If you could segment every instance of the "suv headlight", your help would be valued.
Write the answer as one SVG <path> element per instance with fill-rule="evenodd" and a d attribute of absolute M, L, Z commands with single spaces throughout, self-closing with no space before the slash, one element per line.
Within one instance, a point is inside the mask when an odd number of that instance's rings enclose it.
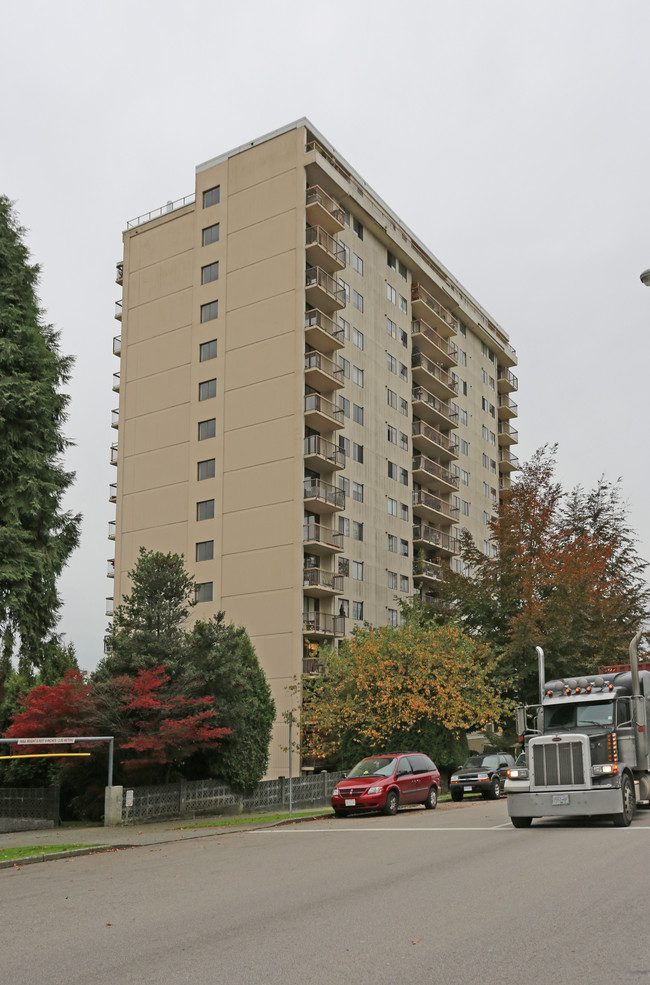
<path fill-rule="evenodd" d="M 451 782 L 458 782 L 459 779 L 458 774 L 453 774 L 451 777 L 450 783 Z"/>
<path fill-rule="evenodd" d="M 480 780 L 488 780 L 490 776 L 486 773 L 478 773 L 477 777 L 479 781 Z"/>

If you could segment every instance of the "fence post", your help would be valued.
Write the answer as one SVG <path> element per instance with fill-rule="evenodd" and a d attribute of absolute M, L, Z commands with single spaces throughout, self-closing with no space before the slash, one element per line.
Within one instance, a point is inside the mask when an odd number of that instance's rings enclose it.
<path fill-rule="evenodd" d="M 105 787 L 104 826 L 115 826 L 122 823 L 122 810 L 123 786 L 117 786 Z"/>

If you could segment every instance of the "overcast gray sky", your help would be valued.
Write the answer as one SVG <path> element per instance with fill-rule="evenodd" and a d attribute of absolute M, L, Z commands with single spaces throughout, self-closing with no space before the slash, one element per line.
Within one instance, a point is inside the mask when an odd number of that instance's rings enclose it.
<path fill-rule="evenodd" d="M 91 670 L 102 656 L 105 596 L 113 594 L 105 564 L 110 555 L 108 486 L 116 477 L 109 463 L 111 409 L 118 401 L 110 386 L 117 366 L 111 339 L 121 329 L 112 314 L 121 289 L 113 282 L 126 220 L 193 191 L 195 165 L 305 115 L 511 336 L 519 357 L 519 458 L 525 460 L 544 442 L 559 442 L 558 476 L 566 487 L 620 477 L 644 557 L 650 556 L 648 397 L 650 290 L 641 285 L 638 274 L 650 265 L 649 148 L 650 4 L 645 0 L 547 0 L 544 4 L 511 0 L 417 0 L 327 3 L 193 0 L 172 1 L 4 0 L 1 7 L 4 42 L 0 71 L 0 191 L 16 202 L 34 259 L 42 265 L 41 300 L 49 320 L 61 330 L 63 352 L 76 355 L 67 433 L 76 443 L 68 458 L 78 477 L 66 505 L 84 513 L 82 540 L 59 585 L 65 602 L 60 628 L 75 644 L 81 666 Z"/>

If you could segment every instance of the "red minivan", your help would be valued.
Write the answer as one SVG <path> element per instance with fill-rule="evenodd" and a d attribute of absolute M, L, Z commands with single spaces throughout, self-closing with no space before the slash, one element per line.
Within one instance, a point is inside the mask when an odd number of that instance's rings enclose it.
<path fill-rule="evenodd" d="M 438 769 L 428 756 L 415 752 L 385 754 L 364 758 L 338 783 L 332 792 L 331 800 L 335 815 L 340 818 L 357 811 L 379 810 L 388 815 L 396 814 L 399 806 L 420 803 L 428 809 L 435 809 L 440 791 L 440 775 Z"/>

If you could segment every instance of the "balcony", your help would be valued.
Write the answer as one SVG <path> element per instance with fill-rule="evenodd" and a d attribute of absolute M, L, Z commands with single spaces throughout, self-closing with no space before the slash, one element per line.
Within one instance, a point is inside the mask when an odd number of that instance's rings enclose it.
<path fill-rule="evenodd" d="M 498 366 L 497 387 L 499 394 L 506 393 L 518 390 L 518 378 L 509 370 L 502 366 Z"/>
<path fill-rule="evenodd" d="M 324 639 L 328 637 L 339 637 L 345 635 L 345 617 L 326 613 L 315 612 L 309 613 L 303 613 L 303 634 L 310 639 Z"/>
<path fill-rule="evenodd" d="M 306 270 L 305 277 L 305 292 L 307 304 L 311 307 L 330 313 L 337 311 L 345 307 L 346 303 L 346 297 L 345 288 L 340 286 L 338 280 L 326 271 L 319 267 L 311 267 Z"/>
<path fill-rule="evenodd" d="M 319 186 L 315 185 L 308 188 L 306 192 L 306 217 L 310 226 L 320 226 L 327 232 L 331 234 L 342 232 L 345 226 L 345 213 L 338 203 Z"/>
<path fill-rule="evenodd" d="M 117 429 L 119 426 L 119 408 L 112 410 L 111 421 L 111 427 Z"/>
<path fill-rule="evenodd" d="M 304 438 L 304 457 L 305 465 L 317 471 L 326 472 L 345 468 L 346 460 L 345 453 L 334 443 L 323 438 L 319 435 L 311 435 Z"/>
<path fill-rule="evenodd" d="M 316 393 L 305 394 L 304 401 L 304 412 L 306 425 L 320 432 L 344 428 L 344 416 L 343 409 L 337 406 L 331 401 Z"/>
<path fill-rule="evenodd" d="M 114 541 L 116 537 L 116 522 L 117 521 L 113 520 L 108 522 L 108 539 Z"/>
<path fill-rule="evenodd" d="M 506 421 L 500 421 L 498 427 L 498 441 L 500 446 L 511 445 L 518 442 L 518 431 L 514 428 Z"/>
<path fill-rule="evenodd" d="M 426 583 L 437 582 L 443 579 L 443 569 L 442 565 L 431 561 L 416 559 L 413 566 L 413 575 L 414 579 L 418 579 Z"/>
<path fill-rule="evenodd" d="M 305 340 L 308 345 L 321 352 L 328 353 L 344 347 L 345 342 L 344 329 L 321 311 L 316 308 L 305 312 Z"/>
<path fill-rule="evenodd" d="M 413 420 L 412 425 L 412 439 L 414 449 L 434 457 L 448 460 L 457 459 L 459 454 L 459 443 L 456 435 L 451 434 L 447 435 L 420 420 Z"/>
<path fill-rule="evenodd" d="M 115 503 L 117 499 L 117 483 L 111 483 L 109 486 L 109 502 Z"/>
<path fill-rule="evenodd" d="M 431 424 L 448 429 L 457 426 L 458 412 L 451 409 L 448 404 L 442 401 L 422 387 L 417 387 L 412 392 L 412 402 L 414 415 Z"/>
<path fill-rule="evenodd" d="M 118 442 L 111 444 L 110 453 L 110 464 L 116 466 L 117 466 L 118 462 Z"/>
<path fill-rule="evenodd" d="M 120 389 L 120 373 L 116 371 L 113 375 L 112 391 L 119 393 Z"/>
<path fill-rule="evenodd" d="M 316 390 L 327 392 L 344 386 L 344 372 L 343 367 L 318 351 L 310 351 L 305 353 L 305 380 L 307 384 Z"/>
<path fill-rule="evenodd" d="M 518 415 L 518 405 L 510 398 L 506 395 L 500 395 L 497 409 L 499 419 L 510 419 Z"/>
<path fill-rule="evenodd" d="M 412 466 L 413 481 L 426 486 L 439 489 L 444 492 L 455 491 L 459 488 L 459 478 L 438 463 L 422 455 L 413 457 Z"/>
<path fill-rule="evenodd" d="M 313 513 L 324 514 L 345 509 L 345 492 L 330 483 L 307 477 L 304 481 L 303 491 L 304 507 Z"/>
<path fill-rule="evenodd" d="M 425 548 L 434 548 L 439 551 L 449 555 L 455 555 L 459 553 L 460 549 L 460 543 L 457 539 L 446 534 L 438 529 L 427 524 L 415 524 L 413 528 L 413 536 L 414 546 L 416 549 Z"/>
<path fill-rule="evenodd" d="M 123 261 L 121 261 L 116 263 L 116 276 L 115 280 L 118 285 L 122 285 L 123 281 Z"/>
<path fill-rule="evenodd" d="M 508 450 L 502 448 L 499 452 L 499 472 L 511 472 L 520 469 L 519 461 L 517 457 L 510 454 Z"/>
<path fill-rule="evenodd" d="M 459 326 L 458 321 L 449 311 L 426 291 L 423 286 L 417 283 L 413 283 L 411 289 L 412 312 L 415 318 L 421 318 L 431 323 L 434 329 L 438 331 L 445 338 L 457 334 Z"/>
<path fill-rule="evenodd" d="M 324 663 L 319 657 L 310 656 L 306 657 L 303 657 L 302 666 L 302 676 L 318 677 L 324 672 Z"/>
<path fill-rule="evenodd" d="M 444 338 L 425 321 L 420 319 L 412 321 L 411 329 L 413 345 L 430 358 L 444 366 L 455 366 L 458 362 L 458 348 L 456 344 Z"/>
<path fill-rule="evenodd" d="M 324 556 L 332 554 L 343 550 L 344 544 L 344 539 L 343 534 L 313 521 L 306 521 L 303 525 L 303 544 L 309 553 Z"/>
<path fill-rule="evenodd" d="M 458 382 L 453 380 L 447 371 L 436 363 L 431 361 L 424 353 L 413 351 L 411 362 L 413 382 L 424 387 L 443 400 L 450 399 L 458 393 Z"/>
<path fill-rule="evenodd" d="M 112 616 L 114 611 L 114 597 L 107 597 L 106 600 L 105 614 L 108 616 Z"/>
<path fill-rule="evenodd" d="M 458 522 L 459 509 L 448 504 L 432 494 L 424 490 L 413 490 L 412 498 L 413 515 L 443 526 Z"/>
<path fill-rule="evenodd" d="M 332 597 L 343 592 L 343 576 L 320 568 L 310 567 L 303 570 L 303 591 L 305 595 L 312 597 Z"/>
<path fill-rule="evenodd" d="M 115 560 L 116 559 L 112 558 L 107 560 L 107 577 L 114 578 L 115 568 Z"/>
<path fill-rule="evenodd" d="M 115 306 L 114 317 L 118 320 L 122 321 L 122 300 L 120 300 L 115 302 Z"/>
<path fill-rule="evenodd" d="M 121 336 L 119 335 L 113 338 L 113 354 L 119 356 L 121 355 Z"/>
<path fill-rule="evenodd" d="M 344 247 L 325 230 L 319 226 L 311 226 L 306 228 L 306 255 L 311 266 L 320 267 L 332 273 L 345 269 L 346 264 L 345 251 Z"/>

